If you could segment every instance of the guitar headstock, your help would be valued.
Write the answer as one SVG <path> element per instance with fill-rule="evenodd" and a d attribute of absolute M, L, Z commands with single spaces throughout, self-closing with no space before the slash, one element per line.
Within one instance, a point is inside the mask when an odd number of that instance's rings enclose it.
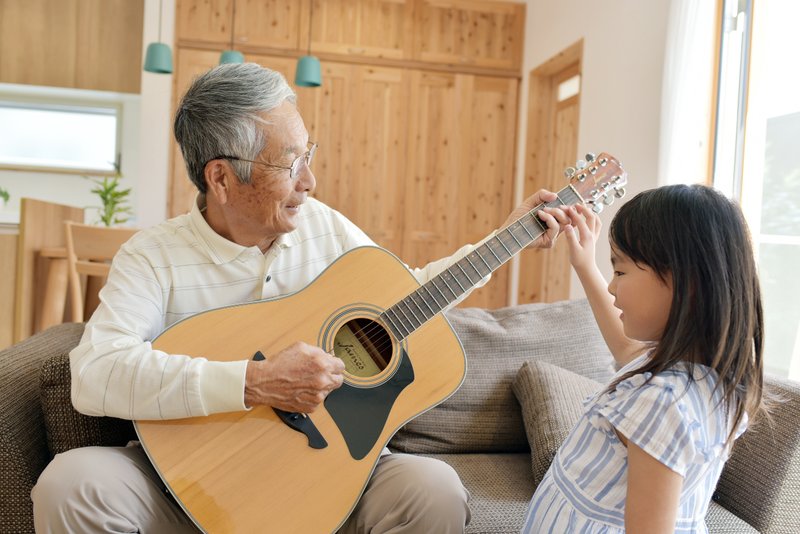
<path fill-rule="evenodd" d="M 594 212 L 600 213 L 606 205 L 612 204 L 615 198 L 622 198 L 626 192 L 624 187 L 627 183 L 627 173 L 615 157 L 604 152 L 598 155 L 587 154 L 585 160 L 578 160 L 575 168 L 570 167 L 565 170 L 565 174 L 569 180 L 570 184 L 582 200 L 591 205 Z"/>

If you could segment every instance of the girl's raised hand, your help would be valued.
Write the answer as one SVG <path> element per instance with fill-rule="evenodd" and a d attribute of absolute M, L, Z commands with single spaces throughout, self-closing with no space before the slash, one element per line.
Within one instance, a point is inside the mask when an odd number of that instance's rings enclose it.
<path fill-rule="evenodd" d="M 595 267 L 595 245 L 600 233 L 602 225 L 600 217 L 584 204 L 567 207 L 567 213 L 573 223 L 566 226 L 565 231 L 569 245 L 569 256 L 570 262 L 575 270 L 579 274 Z"/>

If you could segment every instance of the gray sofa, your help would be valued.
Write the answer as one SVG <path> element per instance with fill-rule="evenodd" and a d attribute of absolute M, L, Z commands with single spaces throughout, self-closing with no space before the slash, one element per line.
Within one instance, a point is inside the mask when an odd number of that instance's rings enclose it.
<path fill-rule="evenodd" d="M 392 450 L 438 457 L 455 467 L 471 494 L 472 519 L 467 533 L 518 533 L 527 503 L 566 432 L 579 415 L 583 397 L 596 390 L 612 375 L 611 359 L 585 300 L 525 305 L 496 310 L 460 309 L 447 313 L 464 346 L 469 368 L 465 383 L 453 397 L 409 423 L 389 442 Z M 107 418 L 93 418 L 80 415 L 70 406 L 68 352 L 79 341 L 83 325 L 67 324 L 52 328 L 0 353 L 0 533 L 33 532 L 30 489 L 52 455 L 78 446 L 123 444 L 134 436 L 130 422 Z M 780 397 L 769 424 L 765 422 L 748 431 L 737 443 L 724 472 L 706 520 L 712 533 L 764 532 L 800 533 L 800 384 L 772 377 L 767 380 L 772 391 Z"/>

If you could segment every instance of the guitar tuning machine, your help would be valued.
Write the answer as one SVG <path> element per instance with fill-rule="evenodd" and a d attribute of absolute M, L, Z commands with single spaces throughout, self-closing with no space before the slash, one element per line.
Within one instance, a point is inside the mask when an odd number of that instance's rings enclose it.
<path fill-rule="evenodd" d="M 599 214 L 602 212 L 604 208 L 604 204 L 599 202 L 596 202 L 592 204 L 592 208 L 591 208 L 593 212 Z"/>
<path fill-rule="evenodd" d="M 596 155 L 593 153 L 587 153 L 585 156 L 585 160 L 590 163 L 596 160 Z"/>
<path fill-rule="evenodd" d="M 618 198 L 622 198 L 624 197 L 626 193 L 626 189 L 624 187 L 620 187 L 615 189 L 615 196 Z"/>
<path fill-rule="evenodd" d="M 576 169 L 573 167 L 568 167 L 564 170 L 564 174 L 567 179 L 570 179 L 576 173 Z"/>

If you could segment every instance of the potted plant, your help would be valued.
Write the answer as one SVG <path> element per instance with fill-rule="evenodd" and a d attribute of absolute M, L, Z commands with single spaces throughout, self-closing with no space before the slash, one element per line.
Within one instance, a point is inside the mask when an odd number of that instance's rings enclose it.
<path fill-rule="evenodd" d="M 112 176 L 106 176 L 101 179 L 95 178 L 90 179 L 95 185 L 91 192 L 97 194 L 101 202 L 101 206 L 99 209 L 99 222 L 108 227 L 116 225 L 123 224 L 129 220 L 132 210 L 128 203 L 131 188 L 123 189 L 120 188 L 120 180 L 122 177 L 118 164 L 115 164 L 115 174 Z"/>
<path fill-rule="evenodd" d="M 8 202 L 10 198 L 10 194 L 8 190 L 0 186 L 0 210 L 4 209 L 5 206 Z"/>

